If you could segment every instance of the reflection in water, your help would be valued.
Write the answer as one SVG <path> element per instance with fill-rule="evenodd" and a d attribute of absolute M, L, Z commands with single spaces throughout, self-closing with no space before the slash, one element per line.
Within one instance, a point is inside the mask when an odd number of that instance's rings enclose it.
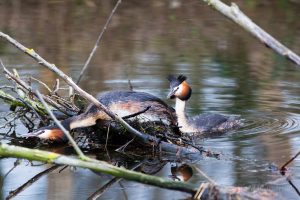
<path fill-rule="evenodd" d="M 128 89 L 129 78 L 135 90 L 148 92 L 161 98 L 173 105 L 166 97 L 169 87 L 165 77 L 169 74 L 184 74 L 189 77 L 189 82 L 193 89 L 193 97 L 189 103 L 188 113 L 212 112 L 241 115 L 245 120 L 245 126 L 239 130 L 218 138 L 205 139 L 200 141 L 205 148 L 221 152 L 221 160 L 209 159 L 193 163 L 219 184 L 228 185 L 271 188 L 289 199 L 297 199 L 296 194 L 283 178 L 274 185 L 267 182 L 277 180 L 278 176 L 269 170 L 270 163 L 280 165 L 299 150 L 300 94 L 299 79 L 300 73 L 297 68 L 259 43 L 243 30 L 197 0 L 177 1 L 123 1 L 105 34 L 99 49 L 80 85 L 94 95 L 100 91 L 115 89 Z M 109 0 L 97 1 L 15 1 L 0 1 L 0 24 L 1 30 L 11 35 L 59 67 L 76 80 L 83 64 L 89 54 L 99 32 L 115 3 Z M 300 25 L 298 17 L 300 6 L 296 1 L 243 1 L 239 0 L 235 2 L 258 24 L 296 52 L 300 54 Z M 74 172 L 68 169 L 60 173 L 52 173 L 23 192 L 18 198 L 23 199 L 64 199 L 85 198 L 111 178 L 106 176 L 99 176 L 87 170 L 78 169 Z M 56 76 L 43 68 L 5 42 L 0 41 L 0 55 L 7 67 L 17 69 L 22 76 L 33 76 L 53 85 Z M 172 195 L 182 199 L 185 195 L 125 181 L 123 183 L 129 199 L 164 199 Z M 21 166 L 5 180 L 3 190 L 4 196 L 44 168 Z M 295 185 L 300 185 L 300 164 L 297 159 L 290 167 Z M 123 195 L 121 186 L 115 184 L 102 198 L 116 198 Z M 13 159 L 0 160 L 2 174 L 13 164 Z M 157 175 L 167 178 L 170 174 L 170 165 L 166 163 Z M 206 180 L 195 173 L 189 181 L 197 184 Z M 6 83 L 3 76 L 0 80 L 1 85 Z M 16 130 L 23 134 L 25 130 Z"/>
<path fill-rule="evenodd" d="M 179 167 L 176 163 L 175 165 L 171 166 L 171 172 L 172 176 L 171 177 L 175 180 L 184 181 L 188 181 L 193 175 L 193 171 L 192 167 L 188 166 L 190 165 L 185 164 L 179 165 Z"/>

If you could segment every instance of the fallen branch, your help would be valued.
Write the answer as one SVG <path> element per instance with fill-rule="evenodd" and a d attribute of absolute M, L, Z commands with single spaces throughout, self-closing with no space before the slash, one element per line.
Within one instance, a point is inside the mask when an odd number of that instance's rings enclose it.
<path fill-rule="evenodd" d="M 202 0 L 205 2 L 210 6 L 218 11 L 230 19 L 238 24 L 242 27 L 247 31 L 249 32 L 267 46 L 271 48 L 276 52 L 292 61 L 299 66 L 300 66 L 300 57 L 292 51 L 282 44 L 269 34 L 262 29 L 257 25 L 248 17 L 241 11 L 240 10 L 236 4 L 232 3 L 231 6 L 228 6 L 219 0 Z"/>
<path fill-rule="evenodd" d="M 40 64 L 46 67 L 55 73 L 59 76 L 83 97 L 105 112 L 109 116 L 114 120 L 118 121 L 133 137 L 135 136 L 139 140 L 144 143 L 151 144 L 155 146 L 159 146 L 160 150 L 164 151 L 169 152 L 178 156 L 188 157 L 190 159 L 198 159 L 198 160 L 202 158 L 201 152 L 194 148 L 187 148 L 161 141 L 157 138 L 153 136 L 142 133 L 132 127 L 123 119 L 109 110 L 104 105 L 91 95 L 86 92 L 82 89 L 76 84 L 75 84 L 73 80 L 65 74 L 53 64 L 51 64 L 44 59 L 39 55 L 32 49 L 28 49 L 17 41 L 6 34 L 0 32 L 0 36 L 34 59 Z"/>
<path fill-rule="evenodd" d="M 73 157 L 61 155 L 56 153 L 33 149 L 4 144 L 0 143 L 0 157 L 12 157 L 21 158 L 59 165 L 66 165 L 84 168 L 92 170 L 98 172 L 109 174 L 115 177 L 150 185 L 162 188 L 184 192 L 194 195 L 196 192 L 198 187 L 187 182 L 175 181 L 159 177 L 149 175 L 137 172 L 114 166 L 102 161 L 96 162 L 84 161 Z M 218 186 L 208 183 L 204 184 L 201 184 L 198 195 L 194 198 L 203 199 L 263 199 L 280 199 L 282 198 L 270 190 L 262 189 L 255 190 L 244 187 L 224 187 Z"/>
<path fill-rule="evenodd" d="M 35 149 L 31 149 L 27 148 L 4 144 L 0 143 L 0 157 L 12 157 L 21 158 L 59 165 L 66 165 L 85 168 L 98 172 L 109 174 L 116 177 L 151 185 L 163 188 L 185 192 L 192 194 L 198 189 L 189 183 L 181 182 L 174 181 L 159 177 L 148 175 L 141 173 L 114 166 L 107 163 L 103 161 L 93 162 L 88 161 L 84 161 L 80 159 L 51 152 L 44 151 Z"/>

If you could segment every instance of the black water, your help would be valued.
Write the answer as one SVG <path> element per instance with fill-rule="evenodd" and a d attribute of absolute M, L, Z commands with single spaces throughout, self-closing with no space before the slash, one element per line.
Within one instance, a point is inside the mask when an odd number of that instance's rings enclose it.
<path fill-rule="evenodd" d="M 93 60 L 80 85 L 86 90 L 94 95 L 101 91 L 116 89 L 128 89 L 129 78 L 135 90 L 148 92 L 165 100 L 169 105 L 174 105 L 173 101 L 167 100 L 168 83 L 165 77 L 169 74 L 185 74 L 193 89 L 193 94 L 188 106 L 188 111 L 191 115 L 203 112 L 211 112 L 227 114 L 241 115 L 245 123 L 243 128 L 220 137 L 201 140 L 203 147 L 223 154 L 220 160 L 210 158 L 191 164 L 199 168 L 219 184 L 225 186 L 246 186 L 252 188 L 269 188 L 288 199 L 298 199 L 297 194 L 284 178 L 269 168 L 281 165 L 300 150 L 300 108 L 300 68 L 279 56 L 260 43 L 245 31 L 199 1 L 194 0 L 182 1 L 178 0 L 166 1 L 154 1 L 126 1 L 122 2 L 109 27 Z M 59 67 L 65 72 L 76 79 L 110 11 L 115 3 L 111 1 L 31 1 L 26 2 L 20 1 L 0 1 L 0 28 Z M 236 1 L 241 9 L 263 28 L 300 55 L 300 24 L 298 19 L 300 7 L 299 1 L 266 1 Z M 87 170 L 79 169 L 73 171 L 68 169 L 60 173 L 51 173 L 20 194 L 16 199 L 85 199 L 110 178 L 100 177 Z M 57 77 L 5 42 L 0 41 L 0 57 L 9 69 L 16 68 L 23 77 L 34 76 L 52 85 Z M 131 199 L 175 199 L 187 197 L 184 193 L 176 193 L 122 180 L 123 187 L 117 184 L 103 195 L 102 199 L 123 198 L 125 194 Z M 24 161 L 5 178 L 2 190 L 2 197 L 8 196 L 8 192 L 15 189 L 35 174 L 43 170 L 47 166 L 31 167 Z M 297 158 L 288 168 L 295 186 L 300 187 L 300 162 Z M 12 167 L 15 159 L 2 159 L 0 163 L 2 176 Z M 165 177 L 169 177 L 171 164 L 167 164 L 157 175 Z M 190 182 L 199 183 L 206 180 L 197 172 Z M 27 131 L 23 126 L 17 126 L 17 133 L 21 134 Z M 7 107 L 1 104 L 2 116 L 7 115 Z M 2 75 L 1 84 L 7 84 L 6 78 Z"/>

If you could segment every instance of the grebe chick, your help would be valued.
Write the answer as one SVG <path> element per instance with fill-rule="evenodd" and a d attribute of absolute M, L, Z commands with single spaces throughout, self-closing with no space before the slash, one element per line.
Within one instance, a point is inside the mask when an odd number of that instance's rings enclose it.
<path fill-rule="evenodd" d="M 191 96 L 192 92 L 191 88 L 186 81 L 186 76 L 180 75 L 177 77 L 170 75 L 168 79 L 170 83 L 170 92 L 167 97 L 171 99 L 176 99 L 175 110 L 176 110 L 177 120 L 178 126 L 181 132 L 186 133 L 222 133 L 239 126 L 241 122 L 236 117 L 230 116 L 226 116 L 218 114 L 203 114 L 192 117 L 188 117 L 185 111 L 186 103 Z"/>
<path fill-rule="evenodd" d="M 96 98 L 111 111 L 121 117 L 132 115 L 142 111 L 146 111 L 138 115 L 127 120 L 134 120 L 139 123 L 146 122 L 159 122 L 168 125 L 176 125 L 176 117 L 175 110 L 170 107 L 159 98 L 147 93 L 142 92 L 128 91 L 110 91 L 108 92 L 102 93 Z M 61 122 L 64 127 L 69 131 L 73 129 L 78 128 L 88 127 L 96 124 L 96 120 L 112 120 L 105 112 L 94 105 L 90 104 L 87 108 L 85 112 L 79 115 L 71 117 L 66 119 Z M 55 143 L 62 143 L 67 142 L 67 139 L 63 132 L 56 126 L 48 126 L 38 129 L 36 132 L 25 135 L 28 137 L 37 137 L 44 140 L 48 140 Z"/>

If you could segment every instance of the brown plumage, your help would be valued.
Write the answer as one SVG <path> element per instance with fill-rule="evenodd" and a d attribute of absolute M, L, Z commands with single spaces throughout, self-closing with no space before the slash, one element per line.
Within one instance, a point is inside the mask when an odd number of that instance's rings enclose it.
<path fill-rule="evenodd" d="M 96 98 L 110 110 L 116 114 L 121 117 L 125 117 L 129 115 L 132 115 L 145 110 L 145 111 L 138 115 L 133 118 L 128 119 L 139 123 L 146 122 L 159 122 L 168 125 L 176 125 L 176 117 L 175 110 L 167 105 L 160 99 L 150 94 L 142 92 L 126 91 L 109 91 L 101 94 Z M 87 108 L 85 112 L 79 115 L 71 117 L 61 122 L 64 127 L 68 130 L 95 125 L 97 120 L 111 120 L 109 116 L 102 110 L 97 108 L 95 105 L 91 104 Z M 49 140 L 59 143 L 68 141 L 67 139 L 60 129 L 56 126 L 49 126 L 38 129 L 35 133 L 30 133 L 26 136 L 36 137 Z"/>

